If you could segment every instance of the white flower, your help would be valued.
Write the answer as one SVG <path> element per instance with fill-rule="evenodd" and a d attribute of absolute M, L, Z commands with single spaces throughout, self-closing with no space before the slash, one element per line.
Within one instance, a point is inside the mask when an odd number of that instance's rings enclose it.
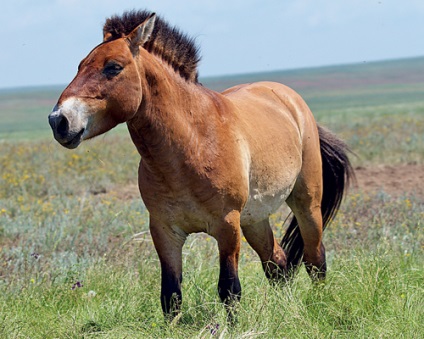
<path fill-rule="evenodd" d="M 87 293 L 87 297 L 90 298 L 94 298 L 97 294 L 95 291 L 91 290 Z"/>

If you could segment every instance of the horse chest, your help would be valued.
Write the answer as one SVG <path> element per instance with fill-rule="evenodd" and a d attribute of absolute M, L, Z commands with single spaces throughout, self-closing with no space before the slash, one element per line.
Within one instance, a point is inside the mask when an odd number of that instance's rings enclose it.
<path fill-rule="evenodd" d="M 169 227 L 173 229 L 177 229 L 187 234 L 201 232 L 208 232 L 209 225 L 215 222 L 214 221 L 213 214 L 202 204 L 192 197 L 186 196 L 180 196 L 172 200 L 162 200 L 155 208 L 152 212 L 156 215 L 160 214 L 159 218 Z"/>
<path fill-rule="evenodd" d="M 188 180 L 180 179 L 172 185 L 151 185 L 152 181 L 141 180 L 141 193 L 144 202 L 151 215 L 157 219 L 161 220 L 163 224 L 171 228 L 177 228 L 185 233 L 207 232 L 208 226 L 214 222 L 213 217 L 218 204 L 219 198 L 212 191 L 207 189 L 200 184 L 195 185 Z"/>

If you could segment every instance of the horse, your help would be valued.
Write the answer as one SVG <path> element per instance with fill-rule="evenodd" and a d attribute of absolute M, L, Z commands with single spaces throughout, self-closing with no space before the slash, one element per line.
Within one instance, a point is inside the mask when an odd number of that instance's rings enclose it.
<path fill-rule="evenodd" d="M 172 318 L 181 312 L 182 249 L 187 236 L 192 233 L 205 232 L 216 239 L 219 251 L 219 266 L 218 295 L 228 310 L 241 299 L 241 287 L 238 275 L 238 264 L 242 234 L 259 256 L 266 276 L 272 282 L 286 282 L 303 262 L 313 282 L 324 280 L 327 271 L 324 245 L 322 241 L 323 231 L 338 211 L 347 187 L 354 174 L 349 158 L 347 145 L 328 130 L 318 125 L 304 100 L 293 90 L 276 82 L 261 82 L 238 85 L 219 93 L 204 87 L 198 80 L 199 50 L 193 39 L 152 12 L 134 10 L 107 19 L 103 29 L 103 41 L 80 62 L 76 76 L 63 91 L 48 118 L 55 139 L 65 148 L 74 149 L 83 141 L 107 132 L 119 124 L 126 123 L 132 140 L 140 155 L 138 181 L 141 197 L 149 213 L 149 230 L 161 264 L 161 305 L 165 316 Z M 285 203 L 290 207 L 293 217 L 281 242 L 276 241 L 268 217 Z"/>

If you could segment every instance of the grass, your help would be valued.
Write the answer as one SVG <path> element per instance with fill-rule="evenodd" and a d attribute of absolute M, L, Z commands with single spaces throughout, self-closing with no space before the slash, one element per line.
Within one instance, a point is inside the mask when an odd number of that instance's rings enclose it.
<path fill-rule="evenodd" d="M 120 132 L 106 135 L 84 144 L 76 150 L 66 151 L 53 141 L 46 139 L 43 130 L 46 120 L 39 122 L 35 117 L 49 105 L 34 104 L 34 100 L 53 95 L 51 91 L 34 90 L 8 95 L 0 104 L 3 109 L 15 94 L 15 102 L 26 97 L 15 118 L 23 119 L 34 112 L 33 130 L 24 138 L 17 120 L 8 115 L 9 132 L 2 124 L 0 131 L 0 231 L 0 338 L 11 338 L 290 338 L 423 338 L 424 306 L 424 235 L 423 231 L 424 203 L 406 192 L 402 197 L 392 197 L 383 192 L 371 195 L 358 191 L 350 192 L 338 216 L 326 232 L 325 237 L 329 268 L 328 280 L 323 286 L 313 287 L 303 268 L 291 284 L 281 287 L 269 286 L 256 255 L 243 239 L 240 268 L 243 296 L 238 311 L 238 323 L 230 327 L 216 291 L 218 276 L 218 253 L 215 239 L 203 234 L 190 236 L 184 248 L 183 312 L 179 320 L 169 325 L 164 323 L 159 301 L 160 279 L 159 263 L 148 231 L 147 212 L 139 198 L 121 193 L 136 182 L 138 156 L 127 135 Z M 349 94 L 349 90 L 333 89 L 305 89 L 305 96 L 321 121 L 344 137 L 359 157 L 354 160 L 356 165 L 387 163 L 423 163 L 424 100 L 413 94 L 414 100 L 400 100 L 395 104 L 386 98 L 401 92 L 412 93 L 416 85 L 410 83 L 385 91 L 376 83 L 367 99 L 358 87 Z M 284 209 L 270 217 L 275 234 L 282 238 L 286 213 Z M 311 70 L 311 81 L 323 76 Z M 362 77 L 357 69 L 350 78 Z M 305 81 L 307 75 L 297 74 L 299 80 Z M 370 65 L 378 75 L 378 65 Z M 332 72 L 340 72 L 340 68 L 332 68 Z"/>
<path fill-rule="evenodd" d="M 111 198 L 108 194 L 100 195 L 86 194 L 85 199 L 75 192 L 53 197 L 45 196 L 42 204 L 27 212 L 33 198 L 13 198 L 2 213 L 1 287 L 2 293 L 0 327 L 0 337 L 63 338 L 79 337 L 134 338 L 156 337 L 161 338 L 211 337 L 211 331 L 217 330 L 215 336 L 234 337 L 295 338 L 348 337 L 398 337 L 413 338 L 422 331 L 421 326 L 424 315 L 423 271 L 422 266 L 424 237 L 422 230 L 424 207 L 422 203 L 408 198 L 393 199 L 383 193 L 375 195 L 351 194 L 345 202 L 341 212 L 326 234 L 326 241 L 330 271 L 327 283 L 317 288 L 311 286 L 309 279 L 303 269 L 290 286 L 271 287 L 266 280 L 256 256 L 243 240 L 240 269 L 243 297 L 239 310 L 238 323 L 232 328 L 226 324 L 224 310 L 217 297 L 218 258 L 215 240 L 205 235 L 190 236 L 184 250 L 184 304 L 182 317 L 177 324 L 165 325 L 159 305 L 159 264 L 147 231 L 146 213 L 138 199 L 126 201 Z M 281 212 L 272 218 L 276 233 L 281 234 L 285 213 Z M 26 212 L 10 213 L 8 207 L 18 205 Z M 135 241 L 132 237 L 135 232 L 143 232 Z"/>
<path fill-rule="evenodd" d="M 15 140 L 30 140 L 36 138 L 46 138 L 52 133 L 48 131 L 47 115 L 52 109 L 63 87 L 41 87 L 39 88 L 26 88 L 20 89 L 0 90 L 0 116 L 2 120 L 0 127 L 0 139 Z"/>

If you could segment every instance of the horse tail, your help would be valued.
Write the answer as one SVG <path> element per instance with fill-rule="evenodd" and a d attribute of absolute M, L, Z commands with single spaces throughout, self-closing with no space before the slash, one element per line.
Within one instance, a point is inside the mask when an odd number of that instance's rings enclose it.
<path fill-rule="evenodd" d="M 323 193 L 321 205 L 323 224 L 323 231 L 329 223 L 336 215 L 338 211 L 345 193 L 349 185 L 355 178 L 354 171 L 348 157 L 350 150 L 347 145 L 328 130 L 318 125 L 318 129 L 322 162 L 323 184 Z M 281 245 L 287 256 L 287 266 L 289 270 L 296 269 L 302 261 L 304 245 L 300 232 L 299 225 L 294 215 L 281 242 Z"/>

